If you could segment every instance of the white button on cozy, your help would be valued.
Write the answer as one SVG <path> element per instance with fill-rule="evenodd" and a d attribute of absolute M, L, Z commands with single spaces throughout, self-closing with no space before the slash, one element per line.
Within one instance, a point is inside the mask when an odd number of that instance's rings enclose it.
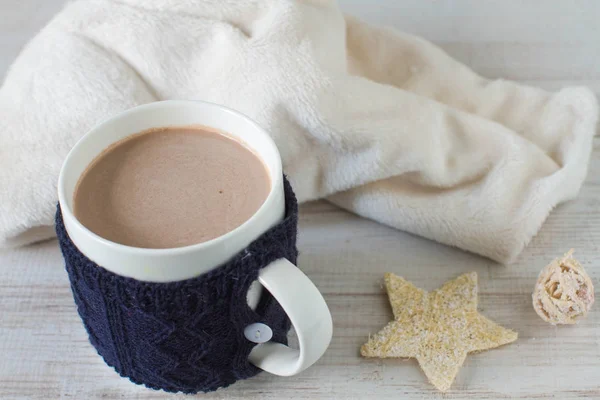
<path fill-rule="evenodd" d="M 272 329 L 267 325 L 260 323 L 254 323 L 247 326 L 244 330 L 244 334 L 247 339 L 252 342 L 257 343 L 263 343 L 267 342 L 272 339 L 273 334 Z"/>

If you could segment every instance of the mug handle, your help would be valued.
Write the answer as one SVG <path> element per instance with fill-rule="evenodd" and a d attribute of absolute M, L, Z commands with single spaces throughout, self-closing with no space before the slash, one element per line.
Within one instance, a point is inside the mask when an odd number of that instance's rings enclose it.
<path fill-rule="evenodd" d="M 321 357 L 328 347 L 331 340 L 333 327 L 331 315 L 327 305 L 320 292 L 309 278 L 293 264 L 283 257 L 273 262 L 259 272 L 258 281 L 267 289 L 283 308 L 295 329 L 300 349 L 293 349 L 280 343 L 270 342 L 261 343 L 254 347 L 249 356 L 249 361 L 260 369 L 279 376 L 290 376 L 298 373 L 309 367 Z"/>

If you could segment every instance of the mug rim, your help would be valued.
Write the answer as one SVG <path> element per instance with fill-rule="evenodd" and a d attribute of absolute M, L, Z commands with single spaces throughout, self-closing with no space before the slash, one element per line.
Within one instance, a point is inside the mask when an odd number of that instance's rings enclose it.
<path fill-rule="evenodd" d="M 283 171 L 280 153 L 274 141 L 268 133 L 257 123 L 253 119 L 242 113 L 229 107 L 216 103 L 199 100 L 163 100 L 140 105 L 126 110 L 105 119 L 98 123 L 84 134 L 71 149 L 64 160 L 60 170 L 58 182 L 58 199 L 63 217 L 67 216 L 82 232 L 106 246 L 117 251 L 137 255 L 143 254 L 161 256 L 177 255 L 202 250 L 219 244 L 228 240 L 253 223 L 265 210 L 270 201 L 276 195 L 276 188 L 283 184 Z M 274 172 L 269 171 L 271 187 L 267 196 L 261 205 L 251 217 L 235 228 L 210 240 L 186 246 L 170 248 L 145 248 L 125 245 L 107 239 L 93 232 L 80 222 L 74 214 L 67 200 L 68 196 L 66 192 L 65 177 L 71 163 L 85 143 L 108 123 L 124 118 L 128 118 L 131 114 L 150 109 L 159 108 L 169 105 L 189 105 L 191 104 L 200 104 L 220 110 L 237 116 L 253 126 L 263 136 L 267 144 L 275 154 Z M 266 162 L 260 154 L 255 154 L 260 158 L 262 163 L 266 166 Z M 134 132 L 119 140 L 127 138 L 140 132 Z M 232 135 L 234 140 L 240 141 L 242 140 Z M 255 153 L 255 149 L 249 149 Z"/>

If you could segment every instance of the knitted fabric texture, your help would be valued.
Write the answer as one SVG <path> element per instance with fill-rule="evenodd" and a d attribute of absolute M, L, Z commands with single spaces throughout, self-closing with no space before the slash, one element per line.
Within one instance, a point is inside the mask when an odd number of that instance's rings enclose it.
<path fill-rule="evenodd" d="M 247 325 L 258 321 L 272 327 L 274 341 L 286 344 L 290 322 L 278 302 L 265 289 L 256 310 L 251 310 L 246 300 L 249 287 L 257 278 L 260 270 L 278 258 L 285 258 L 296 264 L 297 205 L 295 195 L 285 178 L 286 215 L 283 221 L 262 235 L 228 262 L 199 277 L 177 282 L 161 283 L 144 282 L 117 275 L 97 265 L 80 252 L 70 239 L 65 229 L 59 206 L 56 215 L 56 229 L 78 311 L 88 333 L 90 341 L 108 365 L 112 366 L 121 376 L 128 377 L 132 382 L 171 392 L 195 393 L 212 391 L 258 374 L 261 370 L 249 363 L 248 356 L 255 344 L 245 338 L 243 331 Z"/>

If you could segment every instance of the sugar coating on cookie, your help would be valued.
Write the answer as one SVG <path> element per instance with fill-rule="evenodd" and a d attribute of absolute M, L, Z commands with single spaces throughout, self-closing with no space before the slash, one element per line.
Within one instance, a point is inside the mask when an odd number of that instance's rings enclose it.
<path fill-rule="evenodd" d="M 361 356 L 384 358 L 392 357 L 405 358 L 415 358 L 432 384 L 441 391 L 447 391 L 451 386 L 468 353 L 479 352 L 513 342 L 517 339 L 517 333 L 502 327 L 477 312 L 477 295 L 478 291 L 477 274 L 472 271 L 448 282 L 433 292 L 427 292 L 402 278 L 391 273 L 385 274 L 384 280 L 394 317 L 383 329 L 374 335 L 370 335 L 368 342 L 361 347 Z"/>

